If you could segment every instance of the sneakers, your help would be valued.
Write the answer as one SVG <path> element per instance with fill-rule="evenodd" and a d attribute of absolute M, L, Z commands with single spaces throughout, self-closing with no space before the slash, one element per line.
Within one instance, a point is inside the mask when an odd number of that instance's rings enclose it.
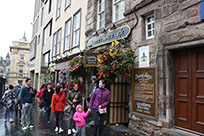
<path fill-rule="evenodd" d="M 28 128 L 33 128 L 34 126 L 30 124 L 31 125 L 27 125 Z"/>
<path fill-rule="evenodd" d="M 73 128 L 72 131 L 74 133 L 77 131 Z"/>
<path fill-rule="evenodd" d="M 64 131 L 61 127 L 59 130 L 59 133 L 62 133 Z"/>
<path fill-rule="evenodd" d="M 10 117 L 10 123 L 14 122 L 13 121 L 12 117 L 11 119 Z"/>
<path fill-rule="evenodd" d="M 71 129 L 68 129 L 68 135 L 71 135 Z"/>
<path fill-rule="evenodd" d="M 56 133 L 58 131 L 58 127 L 56 127 L 55 130 Z"/>
<path fill-rule="evenodd" d="M 22 127 L 22 130 L 26 130 L 27 128 L 26 124 L 25 126 L 24 124 Z"/>
<path fill-rule="evenodd" d="M 48 121 L 47 124 L 48 125 L 52 122 Z"/>
<path fill-rule="evenodd" d="M 5 122 L 8 120 L 4 119 L 4 123 Z"/>

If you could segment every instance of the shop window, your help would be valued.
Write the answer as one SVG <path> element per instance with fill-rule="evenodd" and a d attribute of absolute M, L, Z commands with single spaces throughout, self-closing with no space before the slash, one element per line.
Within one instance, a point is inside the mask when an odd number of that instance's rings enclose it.
<path fill-rule="evenodd" d="M 80 35 L 80 31 L 81 19 L 81 14 L 80 10 L 78 11 L 76 11 L 78 12 L 74 14 L 73 25 L 73 46 L 72 44 L 73 47 L 78 46 L 79 46 Z"/>
<path fill-rule="evenodd" d="M 65 43 L 64 47 L 64 51 L 68 50 L 69 48 L 70 50 L 70 46 L 71 32 L 71 17 L 67 22 L 66 20 L 65 27 L 65 40 L 64 45 Z"/>
<path fill-rule="evenodd" d="M 65 9 L 70 6 L 71 2 L 71 0 L 65 0 Z"/>
<path fill-rule="evenodd" d="M 105 0 L 98 0 L 98 4 L 97 17 L 97 29 L 99 29 L 105 27 Z"/>
<path fill-rule="evenodd" d="M 57 0 L 57 4 L 56 13 L 56 19 L 59 18 L 60 14 L 61 1 L 62 0 Z"/>
<path fill-rule="evenodd" d="M 147 16 L 145 19 L 145 27 L 146 39 L 149 39 L 154 37 L 154 32 L 155 34 L 154 29 L 154 15 L 150 15 L 151 16 Z"/>
<path fill-rule="evenodd" d="M 113 15 L 112 13 L 113 17 L 113 22 L 119 21 L 120 20 L 124 18 L 124 15 L 123 15 L 125 8 L 125 4 L 124 0 L 113 0 Z"/>
<path fill-rule="evenodd" d="M 23 65 L 19 65 L 19 74 L 23 74 Z"/>
<path fill-rule="evenodd" d="M 61 38 L 61 29 L 58 30 L 58 31 L 54 33 L 53 38 L 53 56 L 58 55 L 60 52 Z"/>
<path fill-rule="evenodd" d="M 24 55 L 20 55 L 20 60 L 24 60 Z"/>

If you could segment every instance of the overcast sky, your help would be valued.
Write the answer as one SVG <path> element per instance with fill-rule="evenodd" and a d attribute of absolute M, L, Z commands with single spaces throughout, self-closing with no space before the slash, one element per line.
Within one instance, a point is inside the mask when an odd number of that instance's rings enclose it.
<path fill-rule="evenodd" d="M 9 50 L 9 46 L 13 45 L 12 44 L 12 41 L 14 41 L 18 40 L 22 38 L 24 34 L 25 31 L 26 35 L 26 39 L 30 41 L 32 37 L 32 27 L 31 22 L 33 22 L 34 8 L 34 6 L 35 0 L 2 0 L 0 6 L 0 51 L 0 56 L 3 56 L 4 60 Z"/>

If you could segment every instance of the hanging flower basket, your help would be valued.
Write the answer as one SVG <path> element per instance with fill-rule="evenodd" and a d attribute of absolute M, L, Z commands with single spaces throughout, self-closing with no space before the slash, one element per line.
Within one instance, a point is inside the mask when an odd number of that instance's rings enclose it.
<path fill-rule="evenodd" d="M 102 51 L 98 56 L 98 63 L 99 61 L 98 68 L 98 73 L 99 77 L 97 78 L 103 78 L 108 81 L 113 82 L 115 81 L 116 77 L 121 77 L 121 78 L 125 77 L 129 77 L 130 79 L 131 75 L 132 69 L 134 65 L 134 58 L 135 60 L 134 54 L 134 50 L 129 48 L 125 49 L 122 50 L 119 42 L 118 41 L 114 41 L 113 43 L 112 41 L 112 48 L 103 50 Z"/>

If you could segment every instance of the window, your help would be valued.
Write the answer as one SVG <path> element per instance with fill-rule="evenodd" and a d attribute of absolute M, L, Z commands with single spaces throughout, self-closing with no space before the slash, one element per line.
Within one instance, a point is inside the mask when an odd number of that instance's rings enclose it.
<path fill-rule="evenodd" d="M 149 15 L 151 16 L 147 16 L 145 19 L 145 23 L 146 33 L 146 39 L 149 39 L 154 37 L 154 15 Z"/>
<path fill-rule="evenodd" d="M 43 55 L 43 66 L 48 67 L 49 65 L 48 64 L 50 60 L 49 57 L 50 59 L 50 52 L 49 52 Z"/>
<path fill-rule="evenodd" d="M 44 27 L 43 33 L 43 37 L 44 35 L 43 40 L 43 44 L 44 46 L 51 35 L 52 31 L 51 33 L 52 29 L 52 22 L 51 20 L 45 28 Z"/>
<path fill-rule="evenodd" d="M 24 60 L 24 55 L 20 55 L 20 60 Z"/>
<path fill-rule="evenodd" d="M 65 0 L 65 9 L 71 4 L 71 0 Z"/>
<path fill-rule="evenodd" d="M 38 35 L 38 46 L 40 43 L 40 35 Z"/>
<path fill-rule="evenodd" d="M 49 0 L 49 8 L 48 13 L 52 12 L 51 11 L 52 0 Z"/>
<path fill-rule="evenodd" d="M 23 81 L 22 80 L 18 80 L 18 83 L 21 87 L 23 83 Z"/>
<path fill-rule="evenodd" d="M 99 29 L 105 27 L 105 0 L 98 0 L 98 4 L 97 17 L 97 29 Z"/>
<path fill-rule="evenodd" d="M 53 38 L 53 56 L 54 56 L 60 53 L 61 37 L 61 29 L 58 30 L 58 31 L 54 33 Z"/>
<path fill-rule="evenodd" d="M 64 45 L 65 43 L 64 47 L 64 51 L 68 50 L 69 48 L 70 50 L 70 44 L 71 30 L 71 17 L 65 24 L 65 40 Z"/>
<path fill-rule="evenodd" d="M 60 16 L 60 12 L 61 0 L 57 0 L 57 4 L 56 13 L 56 19 Z"/>
<path fill-rule="evenodd" d="M 124 14 L 124 9 L 125 5 L 124 0 L 113 0 L 113 22 L 115 22 L 124 18 L 123 12 Z"/>
<path fill-rule="evenodd" d="M 23 74 L 23 65 L 19 65 L 19 74 Z"/>
<path fill-rule="evenodd" d="M 43 18 L 44 8 L 42 8 L 41 17 L 41 21 L 40 26 L 42 26 L 43 20 Z"/>
<path fill-rule="evenodd" d="M 80 17 L 81 19 L 81 14 L 80 9 L 74 16 L 73 29 L 74 33 L 73 31 L 73 47 L 78 46 L 79 45 L 80 35 L 80 22 L 81 24 L 80 20 L 81 21 Z"/>

